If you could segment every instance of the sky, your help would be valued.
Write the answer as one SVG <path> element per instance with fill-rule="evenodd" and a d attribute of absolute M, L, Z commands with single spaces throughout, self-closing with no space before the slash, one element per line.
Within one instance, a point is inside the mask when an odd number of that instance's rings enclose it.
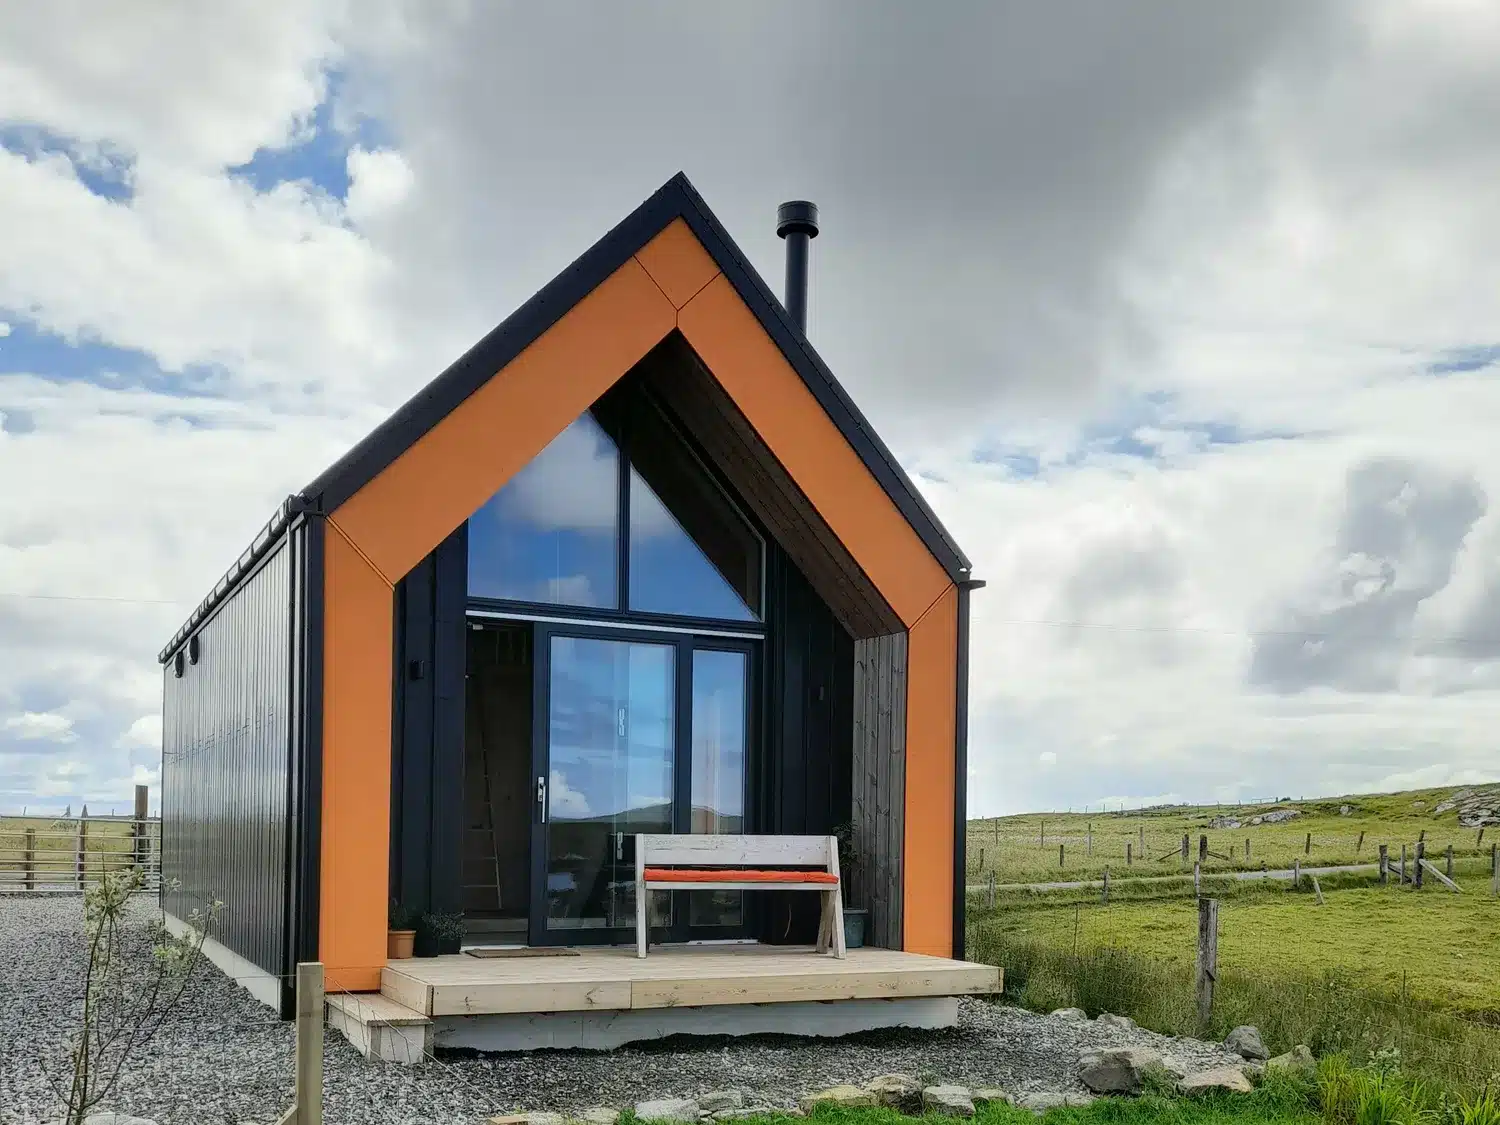
<path fill-rule="evenodd" d="M 277 507 L 670 177 L 683 169 L 774 288 L 782 275 L 774 209 L 787 198 L 820 204 L 807 333 L 989 583 L 973 600 L 970 814 L 1181 800 L 1226 801 L 1463 783 L 1500 776 L 1500 205 L 1500 7 L 1487 0 L 1168 2 L 953 0 L 940 6 L 845 0 L 717 5 L 276 0 L 191 6 L 142 0 L 129 6 L 5 5 L 0 22 L 0 809 L 128 806 L 131 783 L 159 780 L 161 672 L 154 655 Z"/>

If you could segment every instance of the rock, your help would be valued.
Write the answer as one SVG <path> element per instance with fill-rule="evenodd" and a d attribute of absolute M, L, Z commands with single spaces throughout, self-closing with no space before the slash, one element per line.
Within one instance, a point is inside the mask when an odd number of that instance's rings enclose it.
<path fill-rule="evenodd" d="M 1140 1092 L 1148 1069 L 1161 1066 L 1161 1055 L 1153 1050 L 1142 1048 L 1116 1048 L 1087 1052 L 1078 1059 L 1077 1070 L 1080 1081 L 1093 1092 L 1103 1094 L 1135 1094 Z"/>
<path fill-rule="evenodd" d="M 1353 814 L 1353 806 L 1347 805 L 1341 805 L 1339 809 L 1339 815 L 1345 818 Z"/>
<path fill-rule="evenodd" d="M 1439 803 L 1433 810 L 1434 815 L 1441 815 L 1457 807 L 1459 802 L 1455 800 L 1450 799 Z"/>
<path fill-rule="evenodd" d="M 1459 826 L 1470 828 L 1500 826 L 1500 817 L 1491 808 L 1479 808 L 1471 810 L 1467 810 L 1459 815 Z"/>
<path fill-rule="evenodd" d="M 1305 1045 L 1299 1044 L 1286 1053 L 1270 1059 L 1265 1064 L 1267 1072 L 1276 1071 L 1296 1075 L 1311 1077 L 1317 1074 L 1317 1062 L 1311 1050 Z"/>
<path fill-rule="evenodd" d="M 1297 809 L 1276 809 L 1252 819 L 1252 823 L 1261 823 L 1270 824 L 1283 823 L 1299 817 L 1302 813 Z"/>
<path fill-rule="evenodd" d="M 937 1085 L 924 1088 L 921 1097 L 921 1102 L 924 1113 L 949 1117 L 973 1117 L 976 1110 L 970 1090 L 966 1087 L 951 1085 Z"/>
<path fill-rule="evenodd" d="M 1257 1028 L 1246 1024 L 1233 1029 L 1225 1039 L 1224 1047 L 1246 1059 L 1261 1061 L 1268 1059 L 1269 1055 Z"/>
<path fill-rule="evenodd" d="M 1014 1104 L 1011 1095 L 1002 1089 L 993 1087 L 979 1087 L 972 1090 L 972 1100 L 976 1108 L 991 1104 Z"/>
<path fill-rule="evenodd" d="M 1240 1068 L 1232 1067 L 1222 1067 L 1198 1072 L 1188 1075 L 1179 1082 L 1178 1087 L 1183 1094 L 1190 1095 L 1221 1091 L 1244 1093 L 1252 1092 L 1253 1088 L 1250 1081 Z"/>
<path fill-rule="evenodd" d="M 645 1101 L 637 1103 L 634 1108 L 636 1118 L 644 1122 L 657 1122 L 663 1125 L 697 1125 L 701 1113 L 697 1102 L 689 1099 L 671 1098 Z"/>
<path fill-rule="evenodd" d="M 83 1125 L 157 1125 L 154 1121 L 121 1113 L 109 1112 L 88 1114 Z"/>
<path fill-rule="evenodd" d="M 1089 1105 L 1096 1099 L 1091 1095 L 1068 1092 L 1042 1091 L 1022 1096 L 1016 1104 L 1021 1108 L 1031 1110 L 1039 1115 L 1051 1109 L 1062 1107 L 1081 1107 Z"/>
<path fill-rule="evenodd" d="M 1072 1007 L 1056 1009 L 1051 1014 L 1052 1016 L 1059 1019 L 1071 1021 L 1084 1021 L 1088 1019 L 1086 1012 L 1080 1008 Z"/>
<path fill-rule="evenodd" d="M 744 1103 L 744 1096 L 741 1090 L 733 1089 L 727 1089 L 706 1093 L 699 1096 L 697 1102 L 701 1113 L 713 1114 L 723 1111 L 743 1108 Z"/>
<path fill-rule="evenodd" d="M 1188 1070 L 1185 1064 L 1174 1056 L 1163 1055 L 1160 1060 L 1160 1065 L 1163 1071 L 1172 1079 L 1179 1080 L 1187 1075 Z"/>
<path fill-rule="evenodd" d="M 765 1109 L 745 1108 L 719 1110 L 710 1116 L 713 1121 L 730 1121 L 741 1120 L 761 1116 L 767 1113 Z"/>
<path fill-rule="evenodd" d="M 1137 1025 L 1135 1021 L 1128 1017 L 1111 1013 L 1102 1013 L 1094 1022 L 1099 1026 L 1110 1028 L 1123 1031 L 1128 1031 L 1136 1029 Z"/>
<path fill-rule="evenodd" d="M 1225 815 L 1221 815 L 1213 818 L 1208 822 L 1207 827 L 1211 829 L 1237 829 L 1242 827 L 1242 821 L 1237 817 Z"/>
<path fill-rule="evenodd" d="M 489 1119 L 491 1125 L 565 1125 L 566 1119 L 561 1113 L 541 1111 L 530 1111 L 514 1114 L 494 1116 Z"/>
<path fill-rule="evenodd" d="M 920 1112 L 922 1105 L 922 1096 L 923 1086 L 917 1078 L 906 1074 L 893 1073 L 875 1077 L 864 1088 L 874 1094 L 879 1105 L 909 1112 Z"/>
<path fill-rule="evenodd" d="M 605 1107 L 594 1107 L 586 1110 L 575 1119 L 588 1125 L 616 1125 L 621 1113 L 616 1109 Z"/>
<path fill-rule="evenodd" d="M 846 1108 L 874 1107 L 878 1104 L 876 1095 L 870 1091 L 852 1085 L 842 1084 L 814 1093 L 801 1099 L 800 1106 L 804 1113 L 810 1113 L 816 1106 L 825 1104 Z"/>
<path fill-rule="evenodd" d="M 1426 802 L 1422 800 L 1416 800 L 1411 803 L 1411 808 L 1418 810 L 1422 810 L 1426 808 Z"/>

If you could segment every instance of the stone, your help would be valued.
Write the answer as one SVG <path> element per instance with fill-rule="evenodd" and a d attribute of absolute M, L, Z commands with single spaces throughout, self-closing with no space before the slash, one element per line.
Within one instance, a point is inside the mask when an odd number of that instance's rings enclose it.
<path fill-rule="evenodd" d="M 1178 1088 L 1183 1094 L 1190 1095 L 1221 1091 L 1244 1093 L 1252 1092 L 1253 1088 L 1249 1079 L 1239 1067 L 1222 1067 L 1198 1072 L 1188 1075 L 1178 1083 Z"/>
<path fill-rule="evenodd" d="M 1145 1048 L 1116 1048 L 1088 1052 L 1078 1058 L 1077 1071 L 1080 1081 L 1094 1093 L 1105 1094 L 1135 1094 L 1141 1092 L 1147 1070 L 1162 1065 L 1161 1053 Z"/>
<path fill-rule="evenodd" d="M 938 1116 L 955 1117 L 972 1117 L 975 1113 L 975 1107 L 970 1090 L 966 1087 L 951 1085 L 937 1085 L 923 1088 L 921 1102 L 924 1113 Z"/>
<path fill-rule="evenodd" d="M 977 1087 L 972 1092 L 972 1100 L 976 1108 L 991 1104 L 1014 1104 L 1011 1095 L 1002 1089 L 994 1087 Z"/>
<path fill-rule="evenodd" d="M 710 1118 L 715 1121 L 730 1121 L 746 1119 L 763 1115 L 768 1111 L 763 1109 L 747 1108 L 730 1108 L 714 1112 Z"/>
<path fill-rule="evenodd" d="M 1251 824 L 1270 824 L 1283 823 L 1290 820 L 1295 819 L 1301 815 L 1300 810 L 1294 809 L 1276 809 L 1251 819 Z"/>
<path fill-rule="evenodd" d="M 1160 1060 L 1160 1066 L 1167 1076 L 1175 1080 L 1185 1077 L 1188 1072 L 1187 1066 L 1180 1060 L 1174 1056 L 1168 1055 L 1163 1055 Z"/>
<path fill-rule="evenodd" d="M 1257 1028 L 1249 1025 L 1242 1025 L 1235 1028 L 1229 1033 L 1224 1042 L 1225 1048 L 1249 1060 L 1263 1061 L 1269 1059 L 1269 1053 Z"/>
<path fill-rule="evenodd" d="M 1074 1007 L 1056 1009 L 1050 1014 L 1056 1018 L 1069 1021 L 1086 1021 L 1088 1018 L 1087 1013 L 1082 1009 Z"/>
<path fill-rule="evenodd" d="M 847 1084 L 840 1084 L 801 1098 L 800 1107 L 804 1113 L 809 1113 L 818 1105 L 832 1105 L 845 1108 L 863 1108 L 874 1107 L 878 1104 L 876 1095 L 871 1091 Z"/>
<path fill-rule="evenodd" d="M 1111 1013 L 1102 1013 L 1094 1022 L 1099 1026 L 1125 1031 L 1135 1030 L 1137 1026 L 1136 1022 L 1128 1017 Z"/>
<path fill-rule="evenodd" d="M 100 1112 L 87 1115 L 85 1119 L 85 1125 L 157 1125 L 152 1120 L 114 1112 Z"/>
<path fill-rule="evenodd" d="M 566 1119 L 562 1113 L 543 1111 L 529 1111 L 515 1114 L 494 1116 L 489 1119 L 491 1125 L 565 1125 Z"/>
<path fill-rule="evenodd" d="M 596 1107 L 587 1109 L 576 1119 L 586 1125 L 616 1125 L 621 1113 L 616 1109 L 605 1107 Z"/>
<path fill-rule="evenodd" d="M 744 1096 L 741 1090 L 733 1089 L 726 1089 L 707 1093 L 700 1095 L 697 1101 L 701 1113 L 713 1114 L 723 1111 L 743 1108 L 744 1103 Z"/>
<path fill-rule="evenodd" d="M 1311 1077 L 1317 1074 L 1317 1062 L 1309 1047 L 1300 1044 L 1295 1046 L 1288 1052 L 1270 1059 L 1265 1063 L 1266 1072 L 1274 1071 Z"/>
<path fill-rule="evenodd" d="M 1022 1096 L 1016 1103 L 1019 1107 L 1033 1111 L 1039 1115 L 1051 1109 L 1062 1107 L 1084 1107 L 1096 1100 L 1092 1095 L 1069 1092 L 1041 1091 Z"/>
<path fill-rule="evenodd" d="M 1224 829 L 1237 829 L 1242 827 L 1242 821 L 1237 817 L 1225 815 L 1221 815 L 1213 818 L 1208 822 L 1207 827 L 1211 829 L 1221 830 Z"/>
<path fill-rule="evenodd" d="M 634 1113 L 637 1119 L 643 1122 L 655 1122 L 661 1125 L 697 1125 L 700 1115 L 700 1109 L 697 1102 L 689 1099 L 675 1098 L 664 1098 L 645 1101 L 635 1104 Z"/>
<path fill-rule="evenodd" d="M 893 1073 L 878 1076 L 865 1085 L 865 1089 L 874 1094 L 879 1105 L 909 1112 L 921 1112 L 923 1084 L 911 1075 Z"/>
<path fill-rule="evenodd" d="M 1353 806 L 1347 805 L 1341 805 L 1339 809 L 1339 815 L 1345 818 L 1353 814 Z"/>

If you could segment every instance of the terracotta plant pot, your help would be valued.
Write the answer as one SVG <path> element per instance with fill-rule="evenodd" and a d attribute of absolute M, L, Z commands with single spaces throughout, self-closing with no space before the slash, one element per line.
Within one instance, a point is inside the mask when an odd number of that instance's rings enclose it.
<path fill-rule="evenodd" d="M 415 930 L 389 930 L 388 935 L 387 955 L 389 959 L 407 959 L 412 958 L 415 935 Z"/>

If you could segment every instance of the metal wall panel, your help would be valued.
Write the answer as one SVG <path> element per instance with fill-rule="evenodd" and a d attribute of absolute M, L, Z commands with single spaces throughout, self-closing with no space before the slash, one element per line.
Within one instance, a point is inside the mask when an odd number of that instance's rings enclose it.
<path fill-rule="evenodd" d="M 213 937 L 269 974 L 285 975 L 288 963 L 287 920 L 289 908 L 288 853 L 292 757 L 292 690 L 295 617 L 292 537 L 286 537 L 196 632 L 198 656 L 177 678 L 172 658 L 165 664 L 162 806 L 163 820 L 162 877 L 180 884 L 163 892 L 165 909 L 182 918 L 214 897 L 226 904 Z"/>

